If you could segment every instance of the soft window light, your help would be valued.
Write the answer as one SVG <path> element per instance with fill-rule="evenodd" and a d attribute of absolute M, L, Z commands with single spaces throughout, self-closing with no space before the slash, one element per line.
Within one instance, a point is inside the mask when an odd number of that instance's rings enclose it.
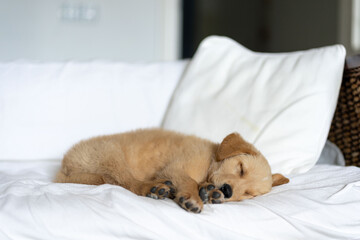
<path fill-rule="evenodd" d="M 352 23 L 352 33 L 351 40 L 352 48 L 355 50 L 360 50 L 360 0 L 353 0 L 353 4 Z"/>

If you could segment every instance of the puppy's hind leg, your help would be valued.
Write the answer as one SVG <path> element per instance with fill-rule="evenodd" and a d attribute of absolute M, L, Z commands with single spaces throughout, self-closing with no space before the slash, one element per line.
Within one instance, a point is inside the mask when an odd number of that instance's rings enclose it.
<path fill-rule="evenodd" d="M 115 171 L 107 170 L 106 173 L 102 174 L 103 180 L 104 178 L 105 183 L 117 185 L 121 186 L 140 196 L 145 196 L 150 197 L 155 199 L 174 198 L 175 190 L 172 184 L 172 182 L 162 179 L 149 180 L 141 181 L 135 178 L 125 165 L 121 171 Z"/>

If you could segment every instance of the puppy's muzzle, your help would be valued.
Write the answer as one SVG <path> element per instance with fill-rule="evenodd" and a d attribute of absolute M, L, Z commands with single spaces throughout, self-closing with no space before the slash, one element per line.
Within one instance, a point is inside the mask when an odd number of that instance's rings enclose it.
<path fill-rule="evenodd" d="M 230 198 L 232 195 L 232 189 L 230 185 L 225 183 L 222 187 L 221 185 L 220 191 L 223 192 L 223 193 L 225 197 L 226 198 Z"/>

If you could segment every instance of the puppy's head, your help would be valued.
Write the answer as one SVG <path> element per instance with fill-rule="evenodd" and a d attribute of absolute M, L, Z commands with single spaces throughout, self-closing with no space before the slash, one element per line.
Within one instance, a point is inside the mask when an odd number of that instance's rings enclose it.
<path fill-rule="evenodd" d="M 209 176 L 208 180 L 212 183 L 224 193 L 226 201 L 237 201 L 254 197 L 269 192 L 272 186 L 284 184 L 289 182 L 289 180 L 280 174 L 271 174 L 270 166 L 264 156 L 251 144 L 247 142 L 237 133 L 232 133 L 225 138 L 219 146 L 217 152 L 216 161 L 218 161 L 218 166 Z"/>

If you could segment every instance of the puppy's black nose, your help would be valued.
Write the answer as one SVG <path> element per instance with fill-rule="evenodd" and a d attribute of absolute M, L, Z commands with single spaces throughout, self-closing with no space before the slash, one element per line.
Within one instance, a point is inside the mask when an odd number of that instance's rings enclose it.
<path fill-rule="evenodd" d="M 232 195 L 232 189 L 230 185 L 228 184 L 224 184 L 220 189 L 221 193 L 222 191 L 225 197 L 226 198 L 230 198 Z"/>

